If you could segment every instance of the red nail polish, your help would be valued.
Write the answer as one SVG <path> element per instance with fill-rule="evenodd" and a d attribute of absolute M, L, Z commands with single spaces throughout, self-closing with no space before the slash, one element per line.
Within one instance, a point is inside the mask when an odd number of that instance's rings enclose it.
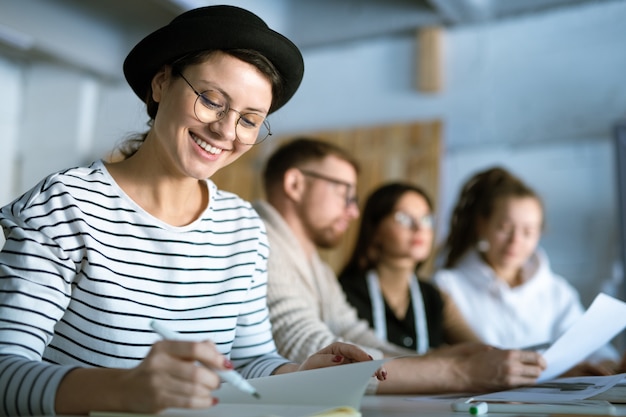
<path fill-rule="evenodd" d="M 343 357 L 338 355 L 337 355 L 333 358 L 333 362 L 337 362 L 338 363 L 343 361 Z"/>
<path fill-rule="evenodd" d="M 233 364 L 229 359 L 225 359 L 224 362 L 224 367 L 228 369 L 232 369 L 234 368 Z"/>
<path fill-rule="evenodd" d="M 212 405 L 214 406 L 218 404 L 219 403 L 219 399 L 214 397 L 212 399 Z"/>

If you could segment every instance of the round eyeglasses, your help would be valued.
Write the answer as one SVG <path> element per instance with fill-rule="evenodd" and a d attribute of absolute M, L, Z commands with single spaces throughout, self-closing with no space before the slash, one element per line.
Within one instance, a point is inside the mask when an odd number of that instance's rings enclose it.
<path fill-rule="evenodd" d="M 176 73 L 184 80 L 197 96 L 194 105 L 194 113 L 196 117 L 200 122 L 209 124 L 221 120 L 231 111 L 235 112 L 238 116 L 236 121 L 235 130 L 237 140 L 243 144 L 250 145 L 254 145 L 262 142 L 272 134 L 269 122 L 262 114 L 251 112 L 243 113 L 231 108 L 224 94 L 217 90 L 210 89 L 199 93 L 186 78 L 179 72 Z"/>
<path fill-rule="evenodd" d="M 416 231 L 420 229 L 433 229 L 434 219 L 431 214 L 425 215 L 419 218 L 415 218 L 411 215 L 403 211 L 396 211 L 393 218 L 396 223 L 405 228 L 409 230 Z"/>

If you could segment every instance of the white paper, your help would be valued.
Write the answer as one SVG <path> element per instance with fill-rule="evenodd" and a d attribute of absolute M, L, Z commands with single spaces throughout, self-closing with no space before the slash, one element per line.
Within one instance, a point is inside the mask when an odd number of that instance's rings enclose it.
<path fill-rule="evenodd" d="M 538 383 L 554 379 L 582 361 L 601 347 L 609 342 L 626 327 L 626 303 L 602 293 L 600 293 L 595 299 L 582 317 L 542 354 L 548 365 L 539 378 Z"/>
<path fill-rule="evenodd" d="M 235 388 L 226 382 L 213 394 L 220 400 L 217 406 L 199 410 L 179 409 L 168 409 L 157 415 L 159 417 L 167 416 L 212 417 L 303 417 L 342 407 L 349 407 L 359 411 L 361 400 L 370 381 L 377 369 L 390 359 L 361 362 L 311 370 L 277 375 L 247 380 L 260 393 L 260 400 Z M 140 415 L 129 413 L 92 412 L 91 417 L 136 417 Z"/>
<path fill-rule="evenodd" d="M 226 417 L 279 416 L 290 417 L 307 416 L 337 407 L 348 406 L 358 410 L 368 384 L 377 369 L 381 367 L 387 359 L 370 361 L 271 376 L 247 380 L 256 388 L 261 398 L 257 399 L 225 383 L 214 394 L 220 401 L 218 405 L 204 411 L 201 415 L 205 417 Z M 188 410 L 166 410 L 166 415 L 189 415 Z"/>
<path fill-rule="evenodd" d="M 369 361 L 277 375 L 247 380 L 257 389 L 261 397 L 257 399 L 248 394 L 242 392 L 226 383 L 222 384 L 221 388 L 215 392 L 215 396 L 219 398 L 221 403 L 254 404 L 273 404 L 320 405 L 328 407 L 349 406 L 358 409 L 370 379 L 374 374 L 374 372 L 390 359 L 384 359 L 373 361 Z"/>

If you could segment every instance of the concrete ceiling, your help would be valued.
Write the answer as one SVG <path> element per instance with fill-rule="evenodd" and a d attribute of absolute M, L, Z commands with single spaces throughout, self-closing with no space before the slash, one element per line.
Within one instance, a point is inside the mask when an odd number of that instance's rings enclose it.
<path fill-rule="evenodd" d="M 48 59 L 78 67 L 107 78 L 115 79 L 119 76 L 119 68 L 127 50 L 147 33 L 166 24 L 180 13 L 191 8 L 212 4 L 230 4 L 246 8 L 260 15 L 272 27 L 291 39 L 302 49 L 334 47 L 341 44 L 414 32 L 418 28 L 432 25 L 454 27 L 481 24 L 506 19 L 537 15 L 559 8 L 571 8 L 587 4 L 622 0 L 29 0 L 29 2 L 5 1 L 0 6 L 0 53 L 22 59 Z"/>
<path fill-rule="evenodd" d="M 167 22 L 181 12 L 199 6 L 214 4 L 231 4 L 247 8 L 260 15 L 302 48 L 330 46 L 334 44 L 396 34 L 425 26 L 436 25 L 450 26 L 473 25 L 501 19 L 514 18 L 525 15 L 536 14 L 563 7 L 574 7 L 588 3 L 612 0 L 261 0 L 105 0 L 54 0 L 70 3 L 79 8 L 108 17 L 120 23 L 138 26 L 157 27 Z M 272 17 L 280 24 L 273 22 Z"/>
<path fill-rule="evenodd" d="M 265 7 L 281 10 L 284 25 L 282 32 L 302 48 L 328 46 L 339 43 L 395 34 L 430 25 L 457 26 L 478 24 L 501 19 L 515 18 L 525 15 L 536 14 L 563 7 L 575 7 L 587 3 L 611 0 L 262 0 L 240 0 L 226 2 L 244 7 L 261 14 Z M 217 2 L 205 0 L 159 0 L 173 9 L 184 10 Z"/>

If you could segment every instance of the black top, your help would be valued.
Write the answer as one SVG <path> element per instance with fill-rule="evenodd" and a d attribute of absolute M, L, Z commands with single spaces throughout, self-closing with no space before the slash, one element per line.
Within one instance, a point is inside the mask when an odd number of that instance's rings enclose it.
<path fill-rule="evenodd" d="M 434 348 L 443 344 L 443 302 L 438 289 L 433 285 L 418 279 L 420 290 L 422 294 L 428 331 L 429 347 Z M 414 350 L 417 350 L 417 338 L 412 299 L 408 307 L 406 316 L 401 320 L 397 318 L 383 297 L 384 302 L 388 341 L 397 345 Z M 373 329 L 373 323 L 372 302 L 370 297 L 365 274 L 358 276 L 342 274 L 339 281 L 348 300 L 356 309 L 360 318 L 367 320 Z"/>

